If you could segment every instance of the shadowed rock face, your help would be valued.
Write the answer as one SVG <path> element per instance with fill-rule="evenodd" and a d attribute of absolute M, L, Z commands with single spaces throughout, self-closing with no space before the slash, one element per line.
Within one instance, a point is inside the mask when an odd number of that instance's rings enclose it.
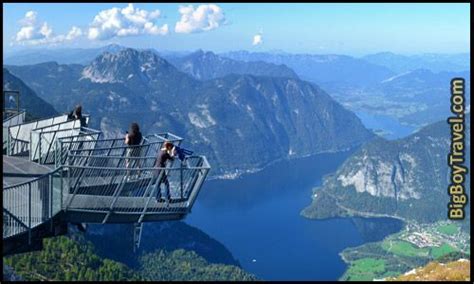
<path fill-rule="evenodd" d="M 261 168 L 277 160 L 311 155 L 322 152 L 343 150 L 359 145 L 373 137 L 356 116 L 342 107 L 316 85 L 294 78 L 242 75 L 231 75 L 201 82 L 180 71 L 151 51 L 140 51 L 126 49 L 116 53 L 104 53 L 87 66 L 75 65 L 59 65 L 53 62 L 27 66 L 8 66 L 9 70 L 25 80 L 40 96 L 49 101 L 58 109 L 68 109 L 78 102 L 82 103 L 84 111 L 91 114 L 91 127 L 99 127 L 109 136 L 124 132 L 130 122 L 137 121 L 144 133 L 170 131 L 185 138 L 186 146 L 207 156 L 213 166 L 212 175 L 233 175 Z"/>
<path fill-rule="evenodd" d="M 7 69 L 3 68 L 3 90 L 6 91 L 6 90 L 19 91 L 20 93 L 20 109 L 26 109 L 28 117 L 33 117 L 37 118 L 53 116 L 58 113 L 51 105 L 41 98 L 37 96 L 35 92 L 25 84 L 22 80 L 15 76 L 10 73 Z"/>
<path fill-rule="evenodd" d="M 379 139 L 369 142 L 347 159 L 335 174 L 326 179 L 322 187 L 315 191 L 312 204 L 301 213 L 309 218 L 321 218 L 344 215 L 370 215 L 376 214 L 388 216 L 396 216 L 401 218 L 423 222 L 430 222 L 446 218 L 448 197 L 446 193 L 450 171 L 447 162 L 447 157 L 450 147 L 450 130 L 447 122 L 443 121 L 430 125 L 405 138 L 393 141 Z M 466 117 L 466 155 L 465 166 L 470 164 L 470 116 Z M 466 176 L 465 188 L 470 192 L 470 179 Z"/>

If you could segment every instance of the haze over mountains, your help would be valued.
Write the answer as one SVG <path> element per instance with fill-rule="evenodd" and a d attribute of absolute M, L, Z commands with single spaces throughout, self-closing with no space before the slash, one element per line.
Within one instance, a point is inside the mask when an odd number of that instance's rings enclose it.
<path fill-rule="evenodd" d="M 6 57 L 4 69 L 4 88 L 20 89 L 27 108 L 38 115 L 69 111 L 77 103 L 83 103 L 84 112 L 91 114 L 91 126 L 102 130 L 106 136 L 123 136 L 130 122 L 138 121 L 144 133 L 170 131 L 185 138 L 185 147 L 206 155 L 213 166 L 211 176 L 235 177 L 239 174 L 258 170 L 278 160 L 303 157 L 322 152 L 334 152 L 360 146 L 314 194 L 312 204 L 302 212 L 308 218 L 323 218 L 358 215 L 367 216 L 390 216 L 416 222 L 431 222 L 445 218 L 447 175 L 446 155 L 449 148 L 449 129 L 444 120 L 449 113 L 449 81 L 454 77 L 466 78 L 466 104 L 470 110 L 470 77 L 469 54 L 403 56 L 390 53 L 381 53 L 358 58 L 342 55 L 315 55 L 307 54 L 233 52 L 220 54 L 201 50 L 191 53 L 139 50 L 112 45 L 96 49 L 67 49 L 41 52 L 33 51 Z M 375 137 L 352 111 L 365 112 L 393 117 L 403 123 L 424 128 L 406 137 L 392 141 Z M 192 238 L 180 240 L 180 244 L 197 251 L 209 261 L 217 258 L 221 263 L 236 264 L 225 249 L 206 239 L 201 243 L 195 241 L 199 233 L 194 232 Z M 102 237 L 115 235 L 120 230 L 103 232 L 91 230 L 101 236 L 95 239 L 101 247 L 106 247 Z M 125 251 L 114 256 L 125 262 L 127 255 Z M 157 226 L 147 237 L 152 237 L 164 227 Z M 220 255 L 208 253 L 217 249 Z M 109 244 L 114 249 L 122 244 Z M 470 145 L 470 135 L 465 141 Z M 165 240 L 168 245 L 174 240 Z"/>
<path fill-rule="evenodd" d="M 258 61 L 246 62 L 234 60 L 217 55 L 212 52 L 206 52 L 199 50 L 183 57 L 168 57 L 168 60 L 181 71 L 189 74 L 197 79 L 206 80 L 222 77 L 231 74 L 246 74 L 258 76 L 284 77 L 291 78 L 299 78 L 294 71 L 283 64 L 276 65 L 278 64 L 267 63 L 263 61 Z"/>
<path fill-rule="evenodd" d="M 382 53 L 370 54 L 361 58 L 372 63 L 387 67 L 395 72 L 400 73 L 406 72 L 417 69 L 428 69 L 434 72 L 448 71 L 455 72 L 470 70 L 470 53 L 450 54 L 423 54 L 407 56 L 403 55 L 395 54 L 391 52 L 380 52 Z"/>
<path fill-rule="evenodd" d="M 8 70 L 26 82 L 41 97 L 50 102 L 56 109 L 67 111 L 77 103 L 82 103 L 85 111 L 92 115 L 91 126 L 100 128 L 107 136 L 123 135 L 130 122 L 138 121 L 144 133 L 170 131 L 185 138 L 195 151 L 206 154 L 215 167 L 212 174 L 235 174 L 245 171 L 253 171 L 280 159 L 306 156 L 322 152 L 344 150 L 361 144 L 373 136 L 353 113 L 346 110 L 317 86 L 293 77 L 276 77 L 233 74 L 211 80 L 201 81 L 181 72 L 154 52 L 127 49 L 114 53 L 105 52 L 87 66 L 75 64 L 63 65 L 52 62 L 23 66 L 5 66 Z"/>
<path fill-rule="evenodd" d="M 179 70 L 203 81 L 233 74 L 265 75 L 275 77 L 295 77 L 317 84 L 337 101 L 352 111 L 369 115 L 382 115 L 395 119 L 399 123 L 416 129 L 443 118 L 450 109 L 445 106 L 446 94 L 446 77 L 459 76 L 470 77 L 470 53 L 452 54 L 423 54 L 407 56 L 386 52 L 367 55 L 360 58 L 343 55 L 292 54 L 281 51 L 265 52 L 257 52 L 239 51 L 216 54 L 212 52 L 199 50 L 195 52 L 176 51 L 166 51 L 151 49 L 138 49 L 142 51 L 149 51 L 168 61 Z M 55 50 L 33 49 L 4 55 L 4 64 L 25 65 L 54 61 L 60 64 L 76 64 L 87 65 L 104 52 L 116 53 L 127 48 L 123 46 L 112 44 L 101 48 L 81 49 L 59 49 Z M 470 95 L 470 84 L 467 84 L 467 99 Z M 389 133 L 397 130 L 385 128 L 384 132 Z"/>

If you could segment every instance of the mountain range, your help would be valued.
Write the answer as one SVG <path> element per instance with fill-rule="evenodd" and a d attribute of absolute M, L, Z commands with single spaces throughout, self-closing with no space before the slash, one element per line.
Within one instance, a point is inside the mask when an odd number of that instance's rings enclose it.
<path fill-rule="evenodd" d="M 413 126 L 416 129 L 444 118 L 450 114 L 450 82 L 452 78 L 461 77 L 465 79 L 465 95 L 467 108 L 470 109 L 470 71 L 452 72 L 445 71 L 441 72 L 433 72 L 427 69 L 416 69 L 387 78 L 376 84 L 362 88 L 342 87 L 338 86 L 329 89 L 332 96 L 350 110 L 357 112 L 361 111 L 373 113 L 379 115 L 388 115 L 397 119 L 404 124 Z"/>
<path fill-rule="evenodd" d="M 27 118 L 40 118 L 53 116 L 57 114 L 57 111 L 51 105 L 41 98 L 36 95 L 36 93 L 21 80 L 9 72 L 7 69 L 3 68 L 3 91 L 11 90 L 16 91 L 20 91 L 20 97 L 19 99 L 20 109 L 27 109 Z M 15 108 L 15 105 L 10 106 Z"/>
<path fill-rule="evenodd" d="M 398 73 L 402 73 L 412 71 L 418 69 L 427 69 L 433 72 L 449 71 L 454 72 L 458 72 L 470 70 L 470 53 L 448 54 L 431 54 L 405 55 L 396 54 L 391 52 L 381 52 L 379 53 L 363 56 L 362 59 L 377 65 L 384 66 Z"/>
<path fill-rule="evenodd" d="M 190 75 L 199 80 L 206 80 L 224 77 L 231 74 L 245 74 L 259 76 L 265 76 L 291 78 L 299 78 L 294 71 L 283 64 L 279 65 L 274 64 L 261 61 L 247 62 L 234 60 L 217 55 L 212 52 L 199 50 L 188 55 L 181 57 L 172 57 L 168 58 L 168 61 L 181 71 Z"/>
<path fill-rule="evenodd" d="M 394 217 L 409 221 L 415 221 L 423 223 L 446 219 L 449 198 L 447 194 L 449 170 L 447 163 L 447 156 L 450 145 L 450 128 L 445 120 L 429 125 L 409 136 L 398 140 L 388 141 L 382 138 L 375 139 L 362 147 L 344 162 L 335 173 L 326 177 L 322 186 L 314 190 L 312 204 L 302 211 L 302 215 L 309 218 L 326 218 L 338 216 L 355 216 Z M 466 157 L 465 166 L 470 164 L 470 115 L 466 115 Z M 465 187 L 469 193 L 470 187 L 470 179 L 467 175 Z M 465 215 L 469 216 L 469 206 Z M 469 218 L 464 223 L 468 226 Z"/>
<path fill-rule="evenodd" d="M 7 54 L 4 54 L 3 58 L 4 64 L 19 65 L 28 65 L 42 63 L 50 61 L 59 62 L 63 64 L 87 64 L 99 54 L 106 52 L 117 52 L 124 49 L 125 47 L 115 44 L 112 44 L 101 47 L 95 48 L 72 48 L 48 49 L 27 49 Z"/>
<path fill-rule="evenodd" d="M 323 87 L 326 85 L 340 84 L 360 87 L 379 82 L 396 74 L 395 72 L 383 66 L 373 64 L 364 60 L 345 55 L 336 55 L 330 54 L 326 55 L 306 54 L 291 54 L 281 53 L 273 54 L 262 52 L 235 51 L 220 54 L 221 56 L 245 62 L 258 61 L 262 61 L 277 64 L 284 64 L 294 70 L 299 77 L 305 80 L 319 84 Z"/>
<path fill-rule="evenodd" d="M 345 109 L 316 85 L 293 77 L 275 77 L 232 74 L 207 81 L 200 81 L 180 71 L 167 61 L 151 51 L 139 51 L 132 49 L 125 49 L 116 53 L 104 52 L 88 65 L 47 63 L 22 66 L 5 66 L 9 71 L 23 80 L 41 97 L 52 104 L 57 110 L 68 111 L 77 103 L 82 103 L 84 112 L 91 114 L 91 126 L 100 128 L 106 136 L 124 135 L 125 130 L 132 121 L 138 121 L 144 133 L 169 131 L 183 137 L 196 152 L 206 154 L 213 165 L 212 175 L 234 175 L 247 171 L 254 171 L 280 159 L 302 157 L 322 152 L 343 150 L 359 145 L 373 137 L 354 114 Z"/>

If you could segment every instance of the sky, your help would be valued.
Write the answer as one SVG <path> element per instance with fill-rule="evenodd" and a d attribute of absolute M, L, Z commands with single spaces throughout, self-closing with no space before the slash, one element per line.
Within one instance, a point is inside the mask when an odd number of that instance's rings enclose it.
<path fill-rule="evenodd" d="M 53 3 L 3 4 L 3 44 L 4 54 L 24 49 L 41 48 L 87 48 L 98 47 L 113 43 L 131 47 L 173 51 L 189 51 L 199 49 L 221 52 L 237 50 L 260 51 L 281 51 L 293 53 L 344 54 L 356 56 L 387 51 L 401 54 L 438 53 L 455 53 L 470 52 L 470 4 L 348 4 L 300 3 L 296 4 L 208 3 L 177 4 L 171 3 Z"/>

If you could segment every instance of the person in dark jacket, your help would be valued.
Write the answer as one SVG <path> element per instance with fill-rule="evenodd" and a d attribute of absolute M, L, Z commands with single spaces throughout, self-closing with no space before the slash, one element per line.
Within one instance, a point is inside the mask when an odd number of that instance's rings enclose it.
<path fill-rule="evenodd" d="M 68 115 L 68 119 L 71 120 L 79 119 L 80 121 L 80 126 L 83 127 L 87 127 L 86 118 L 82 116 L 82 106 L 77 104 L 73 111 L 71 111 Z"/>
<path fill-rule="evenodd" d="M 170 197 L 170 186 L 166 173 L 167 172 L 163 169 L 166 167 L 166 163 L 169 161 L 173 161 L 175 157 L 174 158 L 175 154 L 174 147 L 173 143 L 166 141 L 163 145 L 163 147 L 162 147 L 155 166 L 160 168 L 157 173 L 158 177 L 162 172 L 162 176 L 158 182 L 158 192 L 156 198 L 158 202 L 161 197 L 161 183 L 165 183 L 166 193 L 166 204 L 169 205 Z"/>
<path fill-rule="evenodd" d="M 125 144 L 129 146 L 126 151 L 126 156 L 129 157 L 139 157 L 141 148 L 138 146 L 141 144 L 143 137 L 139 129 L 139 125 L 134 122 L 130 124 L 129 131 L 128 130 L 125 136 Z M 133 164 L 137 165 L 138 168 L 140 165 L 138 159 L 126 159 L 126 168 L 128 168 Z M 127 176 L 129 176 L 129 172 L 127 172 Z M 139 171 L 138 174 L 139 176 Z"/>

